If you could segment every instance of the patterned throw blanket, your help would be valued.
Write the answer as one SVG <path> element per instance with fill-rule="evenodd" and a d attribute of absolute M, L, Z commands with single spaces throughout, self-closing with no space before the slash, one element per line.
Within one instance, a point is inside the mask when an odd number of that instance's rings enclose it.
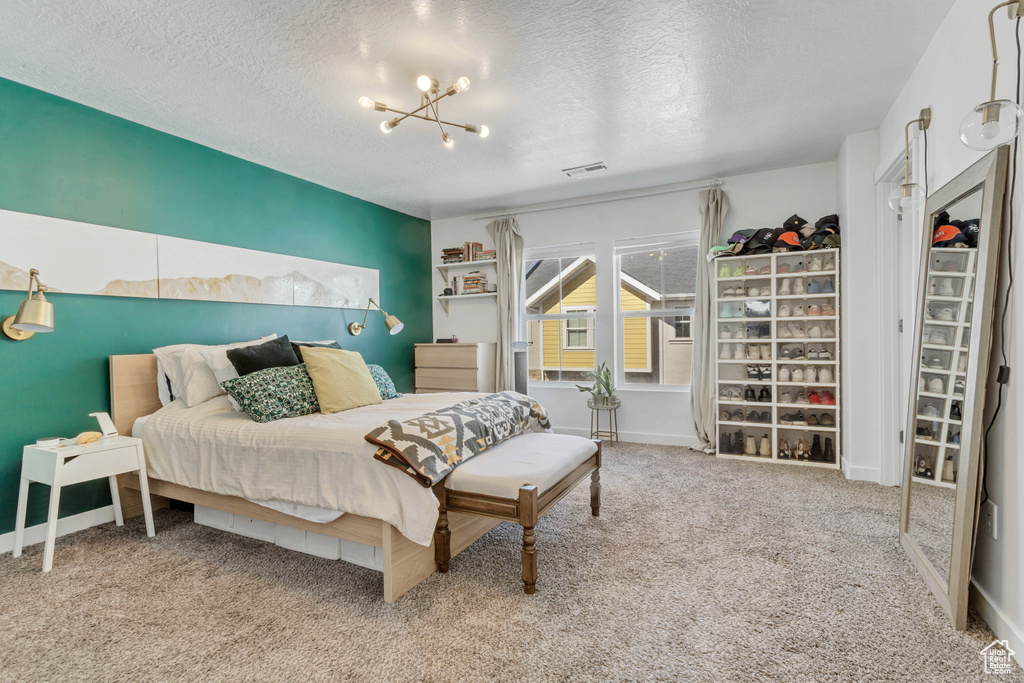
<path fill-rule="evenodd" d="M 541 405 L 529 397 L 515 392 L 507 391 L 469 400 L 404 421 L 392 420 L 368 433 L 364 439 L 379 447 L 374 457 L 385 463 L 401 469 L 414 478 L 425 487 L 430 487 L 442 479 L 461 463 L 501 442 L 528 430 L 538 431 L 551 429 L 546 414 Z"/>

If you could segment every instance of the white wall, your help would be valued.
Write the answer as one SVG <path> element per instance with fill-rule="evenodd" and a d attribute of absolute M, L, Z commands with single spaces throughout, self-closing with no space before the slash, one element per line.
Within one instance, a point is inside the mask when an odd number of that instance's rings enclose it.
<path fill-rule="evenodd" d="M 517 219 L 527 247 L 545 247 L 594 241 L 599 274 L 598 310 L 614 312 L 613 240 L 700 229 L 699 197 L 696 190 L 518 215 Z M 811 222 L 836 211 L 836 166 L 832 162 L 725 178 L 723 188 L 732 204 L 723 229 L 729 235 L 737 229 L 780 226 L 794 212 Z M 696 446 L 689 392 L 668 392 L 655 389 L 620 389 L 619 431 L 622 440 Z M 452 302 L 449 317 L 435 301 L 433 320 L 436 339 L 457 334 L 460 341 L 494 341 L 496 336 L 495 303 L 489 299 Z M 529 392 L 546 406 L 558 431 L 589 435 L 590 413 L 586 406 L 586 396 L 571 386 L 532 384 Z M 473 240 L 491 246 L 484 222 L 463 217 L 432 221 L 432 248 L 437 261 L 442 248 Z M 614 316 L 603 316 L 596 329 L 597 359 L 612 362 L 614 354 Z M 434 295 L 440 294 L 444 284 L 435 270 Z"/>
<path fill-rule="evenodd" d="M 991 61 L 986 17 L 994 4 L 993 0 L 958 0 L 937 32 L 910 79 L 884 119 L 880 129 L 880 157 L 883 163 L 901 153 L 904 124 L 915 118 L 922 107 L 931 106 L 933 119 L 929 135 L 928 177 L 930 192 L 940 187 L 982 156 L 960 143 L 958 131 L 961 120 L 972 107 L 988 99 Z M 1019 456 L 1024 450 L 1024 436 L 1019 425 L 1024 406 L 1024 369 L 1018 361 L 1024 360 L 1024 338 L 1015 325 L 1024 313 L 1024 297 L 1015 296 L 1011 302 L 1006 332 L 1012 335 L 1008 347 L 1013 376 L 1006 390 L 1001 416 L 992 432 L 986 478 L 989 497 L 999 506 L 998 541 L 981 531 L 978 535 L 973 574 L 977 607 L 999 638 L 1008 638 L 1018 654 L 1024 652 L 1024 504 L 1020 495 L 1024 488 L 1024 467 Z M 1014 22 L 1008 20 L 1004 9 L 996 13 L 997 44 L 1002 58 L 996 97 L 1013 99 L 1015 72 Z M 1022 210 L 1022 186 L 1017 182 L 1015 218 L 1019 224 Z M 989 380 L 989 413 L 994 405 L 995 381 Z M 1002 268 L 1000 288 L 1005 287 L 1006 271 Z M 1001 360 L 997 355 L 993 360 L 993 375 Z M 1019 245 L 1011 256 L 1016 259 L 1020 251 Z"/>
<path fill-rule="evenodd" d="M 865 329 L 876 329 L 882 321 L 886 292 L 878 249 L 874 171 L 878 164 L 878 132 L 872 131 L 848 136 L 841 146 L 837 161 L 837 192 L 838 210 L 843 220 L 843 247 L 841 251 L 842 353 L 842 465 L 847 478 L 881 482 L 882 460 L 886 434 L 879 396 L 885 375 L 882 363 L 882 335 L 866 337 L 860 332 Z"/>

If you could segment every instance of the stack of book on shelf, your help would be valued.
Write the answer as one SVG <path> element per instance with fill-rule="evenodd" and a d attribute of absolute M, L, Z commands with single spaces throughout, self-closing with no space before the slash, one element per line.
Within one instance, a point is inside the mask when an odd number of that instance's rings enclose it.
<path fill-rule="evenodd" d="M 451 279 L 450 285 L 454 296 L 455 295 L 482 294 L 487 292 L 487 278 L 479 271 L 472 271 L 464 276 L 456 276 Z"/>
<path fill-rule="evenodd" d="M 466 242 L 460 247 L 451 247 L 442 249 L 442 263 L 447 264 L 460 263 L 473 261 L 494 260 L 495 256 L 495 250 L 484 250 L 482 244 L 477 242 Z"/>
<path fill-rule="evenodd" d="M 466 260 L 464 247 L 451 247 L 442 249 L 442 264 L 462 263 Z"/>

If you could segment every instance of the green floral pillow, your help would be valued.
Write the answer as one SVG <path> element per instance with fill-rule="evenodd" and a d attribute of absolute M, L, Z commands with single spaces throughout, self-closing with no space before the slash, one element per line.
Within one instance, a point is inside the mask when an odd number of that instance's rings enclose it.
<path fill-rule="evenodd" d="M 255 422 L 264 423 L 288 417 L 301 416 L 321 411 L 315 394 L 312 382 L 303 363 L 299 365 L 264 369 L 238 378 L 225 381 L 220 384 L 223 388 Z"/>
<path fill-rule="evenodd" d="M 380 365 L 372 364 L 368 364 L 367 366 L 373 379 L 377 386 L 382 400 L 386 400 L 403 396 L 397 391 L 392 379 Z"/>

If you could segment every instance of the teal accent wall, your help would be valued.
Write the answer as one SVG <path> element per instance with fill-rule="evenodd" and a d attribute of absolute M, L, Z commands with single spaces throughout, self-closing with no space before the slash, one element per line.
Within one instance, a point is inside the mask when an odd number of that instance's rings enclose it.
<path fill-rule="evenodd" d="M 183 342 L 224 343 L 252 339 L 274 332 L 296 339 L 333 339 L 388 369 L 400 391 L 413 391 L 413 344 L 431 340 L 430 249 L 429 223 L 55 96 L 0 78 L 0 208 L 96 224 L 312 258 L 379 269 L 382 305 L 406 324 L 402 334 L 390 337 L 377 311 L 358 339 L 347 334 L 347 323 L 362 319 L 362 311 L 318 308 L 53 294 L 57 330 L 19 343 L 0 337 L 0 534 L 14 529 L 22 446 L 44 436 L 71 436 L 97 426 L 89 412 L 109 410 L 108 354 L 145 353 L 158 346 Z M 59 510 L 64 517 L 111 503 L 106 485 L 93 481 L 64 489 Z M 27 525 L 44 523 L 49 487 L 32 485 Z M 0 290 L 0 316 L 13 315 L 23 294 Z M 338 164 L 359 164 L 338 149 Z"/>

